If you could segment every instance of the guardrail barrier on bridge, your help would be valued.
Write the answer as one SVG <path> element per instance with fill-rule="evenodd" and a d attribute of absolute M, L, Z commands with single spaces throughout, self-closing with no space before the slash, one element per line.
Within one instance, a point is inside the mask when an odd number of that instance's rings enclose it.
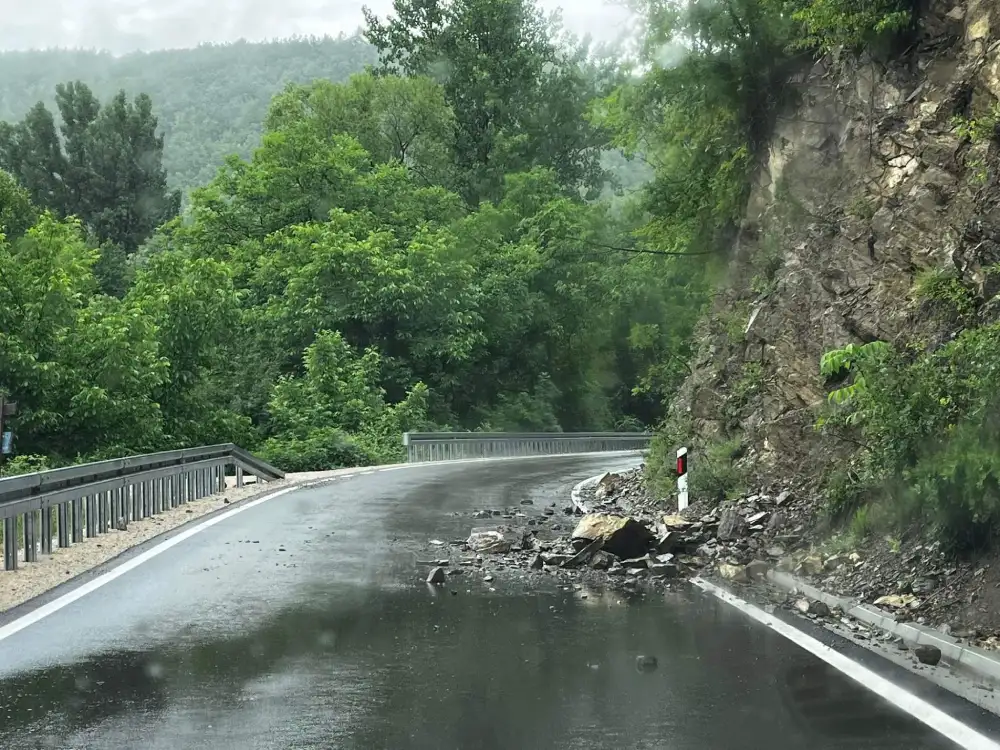
<path fill-rule="evenodd" d="M 538 456 L 583 453 L 627 451 L 639 451 L 647 449 L 652 435 L 648 433 L 599 432 L 589 433 L 500 433 L 446 432 L 442 433 L 406 433 L 403 438 L 408 463 L 475 458 Z"/>
<path fill-rule="evenodd" d="M 17 569 L 22 539 L 25 562 L 35 562 L 39 553 L 52 554 L 53 537 L 62 548 L 99 535 L 120 524 L 145 518 L 225 489 L 227 470 L 234 469 L 237 486 L 243 486 L 244 472 L 265 481 L 283 478 L 284 473 L 233 444 L 211 446 L 164 452 L 84 464 L 0 479 L 0 516 L 2 520 L 5 570 Z"/>

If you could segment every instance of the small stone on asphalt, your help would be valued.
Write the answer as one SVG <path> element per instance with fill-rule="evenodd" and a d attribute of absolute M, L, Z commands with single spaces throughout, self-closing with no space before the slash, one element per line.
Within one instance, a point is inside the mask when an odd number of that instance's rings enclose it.
<path fill-rule="evenodd" d="M 655 656 L 647 655 L 641 655 L 636 657 L 636 667 L 639 672 L 647 672 L 655 670 L 658 666 L 658 661 Z"/>
<path fill-rule="evenodd" d="M 443 584 L 446 579 L 446 575 L 445 570 L 441 567 L 435 567 L 428 575 L 426 582 L 432 584 Z"/>
<path fill-rule="evenodd" d="M 936 666 L 940 662 L 942 654 L 940 649 L 934 646 L 926 645 L 919 645 L 912 651 L 920 663 L 932 666 Z"/>

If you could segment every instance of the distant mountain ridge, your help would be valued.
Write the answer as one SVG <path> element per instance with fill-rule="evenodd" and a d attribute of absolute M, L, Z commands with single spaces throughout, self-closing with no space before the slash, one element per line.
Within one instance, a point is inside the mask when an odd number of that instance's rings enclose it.
<path fill-rule="evenodd" d="M 261 124 L 272 96 L 290 82 L 306 82 L 321 78 L 340 81 L 378 61 L 375 50 L 359 36 L 299 38 L 270 42 L 202 45 L 195 48 L 132 53 L 118 57 L 106 52 L 62 49 L 0 52 L 0 120 L 18 120 L 40 99 L 51 107 L 57 83 L 82 79 L 102 101 L 124 88 L 131 98 L 142 91 L 151 97 L 165 140 L 164 162 L 171 186 L 187 190 L 210 180 L 224 157 L 233 152 L 247 157 L 259 141 Z"/>

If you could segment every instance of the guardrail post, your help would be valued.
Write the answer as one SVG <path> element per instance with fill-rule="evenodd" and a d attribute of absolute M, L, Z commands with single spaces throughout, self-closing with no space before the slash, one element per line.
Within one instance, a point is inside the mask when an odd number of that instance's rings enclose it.
<path fill-rule="evenodd" d="M 103 491 L 98 493 L 95 499 L 97 508 L 97 532 L 99 535 L 104 534 L 107 530 L 107 517 L 108 513 L 105 501 L 107 497 L 107 493 Z"/>
<path fill-rule="evenodd" d="M 16 517 L 4 518 L 4 551 L 5 569 L 9 571 L 18 569 L 18 546 Z"/>
<path fill-rule="evenodd" d="M 71 511 L 69 502 L 64 502 L 59 504 L 57 509 L 58 541 L 59 548 L 68 548 L 70 545 L 70 519 Z"/>
<path fill-rule="evenodd" d="M 86 512 L 86 534 L 87 538 L 91 538 L 97 535 L 97 530 L 96 498 L 93 494 L 85 497 Z"/>
<path fill-rule="evenodd" d="M 31 511 L 24 514 L 23 518 L 24 536 L 25 562 L 37 562 L 37 550 L 36 543 L 37 539 L 36 532 L 36 511 Z"/>
<path fill-rule="evenodd" d="M 46 507 L 41 510 L 41 553 L 44 555 L 52 555 L 52 550 L 53 522 L 52 507 Z"/>
<path fill-rule="evenodd" d="M 72 543 L 79 543 L 83 541 L 83 498 L 78 498 L 73 501 L 73 515 Z"/>

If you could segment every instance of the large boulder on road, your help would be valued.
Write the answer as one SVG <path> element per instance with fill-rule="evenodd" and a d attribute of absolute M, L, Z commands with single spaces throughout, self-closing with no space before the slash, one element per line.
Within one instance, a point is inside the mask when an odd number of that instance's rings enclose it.
<path fill-rule="evenodd" d="M 592 513 L 583 517 L 572 534 L 572 538 L 592 541 L 603 540 L 602 549 L 621 559 L 629 559 L 641 557 L 646 554 L 653 539 L 653 534 L 642 524 L 629 517 L 606 514 Z"/>
<path fill-rule="evenodd" d="M 607 472 L 599 479 L 595 489 L 595 499 L 602 500 L 618 492 L 623 482 L 623 477 L 618 474 Z"/>
<path fill-rule="evenodd" d="M 466 543 L 470 549 L 478 553 L 489 554 L 501 554 L 516 550 L 524 549 L 530 545 L 530 533 L 525 531 L 518 531 L 506 526 L 498 526 L 473 529 Z"/>

